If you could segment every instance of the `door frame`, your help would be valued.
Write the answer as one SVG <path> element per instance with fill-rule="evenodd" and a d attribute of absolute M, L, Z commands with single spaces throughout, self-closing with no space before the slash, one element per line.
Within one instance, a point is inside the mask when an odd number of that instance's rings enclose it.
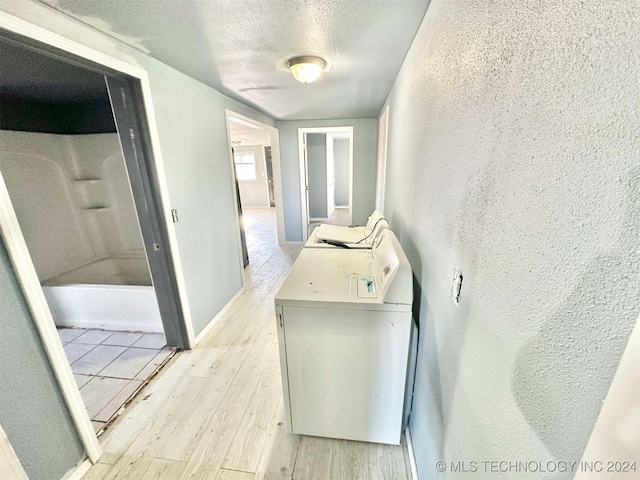
<path fill-rule="evenodd" d="M 384 208 L 385 198 L 386 168 L 387 163 L 388 143 L 389 106 L 390 105 L 386 105 L 378 119 L 378 152 L 377 171 L 376 194 L 376 210 L 383 212 Z"/>
<path fill-rule="evenodd" d="M 328 127 L 298 127 L 299 176 L 301 197 L 300 199 L 301 215 L 302 244 L 306 242 L 308 238 L 309 222 L 307 195 L 307 166 L 305 160 L 305 154 L 306 146 L 304 140 L 304 135 L 308 133 L 349 133 L 349 139 L 349 213 L 350 223 L 352 222 L 353 208 L 353 163 L 354 141 L 354 126 L 344 125 L 346 126 Z"/>
<path fill-rule="evenodd" d="M 273 174 L 275 205 L 276 212 L 277 240 L 279 245 L 283 245 L 287 243 L 285 236 L 284 212 L 282 182 L 280 149 L 279 130 L 275 127 L 271 126 L 253 118 L 241 114 L 229 109 L 225 109 L 225 123 L 227 131 L 227 135 L 228 153 L 231 164 L 231 181 L 235 192 L 235 175 L 234 160 L 232 150 L 230 126 L 230 117 L 234 117 L 258 125 L 267 131 L 270 137 L 271 155 Z M 241 250 L 241 244 L 239 220 L 238 221 L 238 245 Z M 234 206 L 236 218 L 238 218 L 238 213 L 237 206 Z M 264 167 L 266 173 L 266 158 L 264 158 Z M 241 271 L 245 270 L 243 265 Z M 243 277 L 243 288 L 244 286 L 244 275 Z M 268 179 L 267 181 L 267 190 L 268 188 Z"/>
<path fill-rule="evenodd" d="M 0 171 L 0 231 L 43 344 L 44 349 L 60 387 L 60 389 L 88 458 L 92 463 L 96 463 L 102 454 L 102 450 L 92 426 L 65 353 L 43 292 L 3 178 Z M 148 130 L 152 159 L 156 172 L 161 203 L 160 207 L 164 213 L 169 252 L 174 264 L 175 280 L 181 307 L 189 348 L 194 347 L 195 341 L 181 263 L 178 253 L 176 233 L 172 223 L 167 220 L 171 218 L 168 188 L 161 153 L 158 129 L 155 118 L 150 84 L 147 71 L 142 68 L 113 57 L 4 12 L 0 11 L 0 29 L 7 32 L 59 50 L 61 54 L 68 54 L 74 62 L 87 68 L 98 66 L 133 78 L 139 81 Z"/>

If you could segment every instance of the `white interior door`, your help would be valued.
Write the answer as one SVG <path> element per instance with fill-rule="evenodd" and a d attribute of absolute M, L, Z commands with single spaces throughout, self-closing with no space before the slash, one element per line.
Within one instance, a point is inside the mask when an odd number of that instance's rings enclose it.
<path fill-rule="evenodd" d="M 335 165 L 333 136 L 327 133 L 326 138 L 326 153 L 327 175 L 327 217 L 330 218 L 335 208 Z"/>
<path fill-rule="evenodd" d="M 303 148 L 304 176 L 304 186 L 305 194 L 306 218 L 306 222 L 305 231 L 309 234 L 310 221 L 309 202 L 309 183 L 308 162 L 307 151 L 308 147 L 307 138 L 307 133 L 303 133 Z"/>
<path fill-rule="evenodd" d="M 381 212 L 384 212 L 385 194 L 386 171 L 387 153 L 388 121 L 389 106 L 387 105 L 379 119 L 378 146 L 378 166 L 377 177 L 376 200 L 376 209 Z"/>

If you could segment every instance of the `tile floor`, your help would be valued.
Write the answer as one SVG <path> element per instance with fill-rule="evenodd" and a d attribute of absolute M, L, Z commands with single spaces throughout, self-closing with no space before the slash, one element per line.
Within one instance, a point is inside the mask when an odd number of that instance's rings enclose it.
<path fill-rule="evenodd" d="M 171 353 L 166 344 L 164 335 L 159 333 L 140 333 L 120 332 L 92 329 L 59 328 L 58 332 L 92 423 L 96 432 L 116 413 L 128 398 L 153 372 Z"/>

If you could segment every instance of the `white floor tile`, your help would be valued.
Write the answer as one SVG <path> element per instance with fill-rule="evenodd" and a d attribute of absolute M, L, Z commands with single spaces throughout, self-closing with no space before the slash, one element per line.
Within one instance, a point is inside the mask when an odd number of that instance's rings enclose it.
<path fill-rule="evenodd" d="M 168 350 L 162 350 L 155 355 L 155 356 L 135 377 L 135 379 L 142 380 L 146 380 L 165 359 L 172 353 Z"/>
<path fill-rule="evenodd" d="M 69 363 L 72 364 L 95 348 L 95 345 L 81 344 L 68 343 L 63 346 Z"/>
<path fill-rule="evenodd" d="M 94 378 L 94 377 L 87 375 L 78 374 L 74 374 L 74 377 L 77 385 L 79 389 L 86 385 L 90 380 Z"/>
<path fill-rule="evenodd" d="M 158 333 L 150 333 L 148 334 L 144 334 L 143 337 L 133 344 L 134 347 L 154 349 L 159 350 L 163 348 L 166 344 L 164 334 Z"/>
<path fill-rule="evenodd" d="M 131 379 L 135 378 L 138 373 L 156 356 L 157 351 L 149 349 L 130 347 L 123 353 L 99 373 L 102 376 Z"/>
<path fill-rule="evenodd" d="M 88 330 L 83 334 L 74 339 L 72 343 L 78 343 L 98 345 L 100 344 L 115 333 L 111 331 L 97 330 Z"/>
<path fill-rule="evenodd" d="M 127 349 L 125 347 L 109 346 L 103 345 L 99 345 L 72 364 L 72 371 L 75 373 L 91 375 L 96 375 L 99 373 Z M 66 346 L 73 345 L 74 344 L 69 344 Z"/>
<path fill-rule="evenodd" d="M 61 328 L 57 330 L 57 331 L 62 343 L 68 343 L 87 331 L 83 329 Z"/>
<path fill-rule="evenodd" d="M 115 414 L 133 393 L 142 383 L 142 381 L 136 380 L 129 381 L 105 407 L 92 418 L 94 420 L 105 422 L 109 421 L 111 417 Z"/>
<path fill-rule="evenodd" d="M 129 381 L 128 380 L 100 377 L 94 377 L 91 381 L 84 385 L 80 391 L 88 413 L 90 418 L 94 418 L 126 385 Z"/>
<path fill-rule="evenodd" d="M 117 332 L 112 335 L 102 342 L 103 345 L 126 346 L 131 346 L 144 335 L 141 333 Z"/>

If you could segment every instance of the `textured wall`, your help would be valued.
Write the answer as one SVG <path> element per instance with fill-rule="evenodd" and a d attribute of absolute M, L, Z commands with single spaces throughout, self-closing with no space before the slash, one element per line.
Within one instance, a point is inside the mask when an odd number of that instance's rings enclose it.
<path fill-rule="evenodd" d="M 555 1 L 513 2 L 433 0 L 390 95 L 389 156 L 385 214 L 404 245 L 416 275 L 416 310 L 420 325 L 419 357 L 411 426 L 421 479 L 438 478 L 434 463 L 439 460 L 579 460 L 592 429 L 640 307 L 640 56 L 640 12 L 635 1 L 600 0 L 584 3 Z M 459 307 L 448 298 L 453 266 L 460 267 L 465 277 Z M 495 474 L 478 472 L 473 478 L 495 478 Z M 548 478 L 571 478 L 571 473 L 548 475 Z M 469 477 L 447 471 L 445 478 Z M 510 478 L 541 478 L 520 473 Z"/>
<path fill-rule="evenodd" d="M 365 224 L 375 205 L 376 160 L 377 142 L 377 121 L 373 119 L 340 119 L 332 120 L 286 121 L 277 122 L 280 136 L 282 180 L 283 188 L 286 241 L 300 241 L 302 237 L 302 231 L 300 197 L 300 176 L 298 152 L 298 128 L 353 126 L 354 157 L 353 162 L 353 190 L 352 223 L 357 224 Z"/>
<path fill-rule="evenodd" d="M 0 327 L 0 383 L 2 390 L 0 397 L 0 422 L 30 479 L 35 480 L 59 479 L 82 458 L 84 451 L 48 360 L 44 351 L 37 331 L 7 254 L 4 242 L 0 241 Z M 0 464 L 0 477 L 3 468 Z"/>
<path fill-rule="evenodd" d="M 315 134 L 309 133 L 307 136 L 307 159 L 308 171 L 309 193 L 309 218 L 328 218 L 327 205 L 327 134 Z"/>

